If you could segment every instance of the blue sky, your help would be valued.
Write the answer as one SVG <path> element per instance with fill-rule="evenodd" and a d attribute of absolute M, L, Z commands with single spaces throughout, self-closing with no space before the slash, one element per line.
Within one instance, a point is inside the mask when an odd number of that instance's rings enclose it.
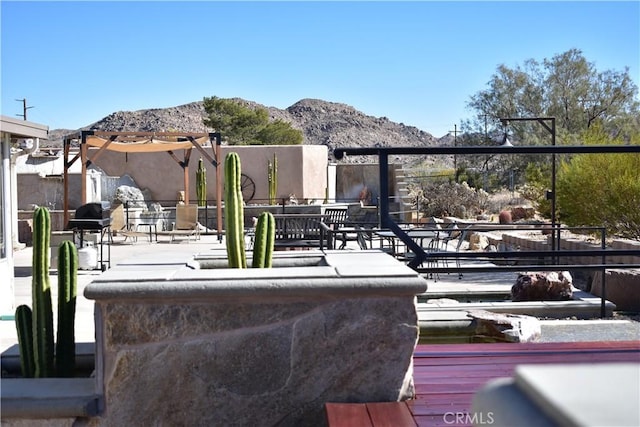
<path fill-rule="evenodd" d="M 418 127 L 440 138 L 472 113 L 466 106 L 471 96 L 484 88 L 501 63 L 513 68 L 530 59 L 541 61 L 576 47 L 599 71 L 628 69 L 636 85 L 640 85 L 640 2 L 475 1 L 353 2 L 215 2 L 146 2 L 41 2 L 1 1 L 1 77 L 2 115 L 14 117 L 22 111 L 21 98 L 28 101 L 28 119 L 51 127 L 76 129 L 90 124 L 115 111 L 170 107 L 201 100 L 206 96 L 239 97 L 283 109 L 306 97 L 348 104 L 367 114 Z"/>

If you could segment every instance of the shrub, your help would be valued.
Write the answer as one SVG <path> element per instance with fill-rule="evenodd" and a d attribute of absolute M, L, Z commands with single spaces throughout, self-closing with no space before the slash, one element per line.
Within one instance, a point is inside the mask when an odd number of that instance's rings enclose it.
<path fill-rule="evenodd" d="M 576 155 L 560 164 L 557 182 L 557 204 L 561 220 L 571 226 L 604 226 L 608 233 L 631 239 L 640 240 L 640 154 L 620 153 L 604 153 L 600 154 L 586 154 Z M 599 126 L 593 126 L 584 134 L 584 143 L 593 145 L 622 144 L 622 141 L 613 139 L 604 133 Z M 640 136 L 636 135 L 632 140 L 631 144 L 640 144 Z"/>
<path fill-rule="evenodd" d="M 464 218 L 470 215 L 484 211 L 486 207 L 488 199 L 488 194 L 483 190 L 478 190 L 469 186 L 466 182 L 459 184 L 451 182 L 432 182 L 430 183 L 424 183 L 420 186 L 413 186 L 410 190 L 410 195 L 414 201 L 414 208 L 418 209 L 425 217 L 436 216 L 436 217 L 453 216 Z"/>

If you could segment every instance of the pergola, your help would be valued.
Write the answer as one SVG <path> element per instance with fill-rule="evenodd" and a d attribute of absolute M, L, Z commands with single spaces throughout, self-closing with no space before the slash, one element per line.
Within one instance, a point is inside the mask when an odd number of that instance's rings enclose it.
<path fill-rule="evenodd" d="M 76 161 L 80 160 L 82 165 L 81 174 L 81 198 L 82 204 L 87 204 L 86 177 L 87 168 L 93 163 L 107 150 L 123 153 L 145 153 L 166 152 L 183 169 L 184 183 L 185 203 L 189 204 L 189 163 L 193 147 L 209 162 L 216 168 L 216 201 L 218 234 L 222 231 L 222 169 L 217 167 L 221 160 L 221 135 L 217 133 L 154 132 L 115 132 L 83 130 L 79 132 L 65 136 L 63 143 L 64 147 L 64 199 L 63 204 L 65 225 L 69 220 L 69 191 L 68 170 Z M 70 159 L 71 143 L 76 140 L 80 145 L 79 152 Z M 89 157 L 89 147 L 94 147 L 98 150 Z M 175 152 L 179 151 L 184 152 L 181 160 Z"/>

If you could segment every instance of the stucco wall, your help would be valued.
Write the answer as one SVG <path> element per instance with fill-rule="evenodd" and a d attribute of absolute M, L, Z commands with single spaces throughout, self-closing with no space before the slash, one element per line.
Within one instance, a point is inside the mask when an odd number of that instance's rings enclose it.
<path fill-rule="evenodd" d="M 252 179 L 255 184 L 255 196 L 249 203 L 266 203 L 268 196 L 267 164 L 276 154 L 278 161 L 278 198 L 288 198 L 293 193 L 298 200 L 307 199 L 324 199 L 327 183 L 327 148 L 323 146 L 223 146 L 223 156 L 230 151 L 236 151 L 241 159 L 243 173 Z M 168 202 L 173 203 L 184 186 L 184 171 L 168 153 L 127 154 L 112 152 L 104 152 L 95 163 L 106 175 L 113 176 L 129 175 L 141 189 L 146 189 L 154 201 Z M 196 193 L 195 187 L 199 153 L 193 149 L 189 167 L 189 198 L 194 201 Z M 215 204 L 216 168 L 210 164 L 205 164 L 207 172 L 207 196 L 211 204 Z M 182 160 L 184 154 L 180 152 L 176 155 Z"/>

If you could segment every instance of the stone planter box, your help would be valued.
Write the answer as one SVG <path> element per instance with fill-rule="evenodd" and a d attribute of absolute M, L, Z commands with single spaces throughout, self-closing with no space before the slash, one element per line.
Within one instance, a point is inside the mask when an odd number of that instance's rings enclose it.
<path fill-rule="evenodd" d="M 187 259 L 137 259 L 110 269 L 85 288 L 85 296 L 96 301 L 96 380 L 105 405 L 100 416 L 90 420 L 92 425 L 247 425 L 316 426 L 325 424 L 323 408 L 324 402 L 360 402 L 404 400 L 413 397 L 412 356 L 418 337 L 416 295 L 426 291 L 426 281 L 415 272 L 393 258 L 378 251 L 357 252 L 352 251 L 276 253 L 273 269 L 228 269 L 223 255 L 209 254 Z"/>

